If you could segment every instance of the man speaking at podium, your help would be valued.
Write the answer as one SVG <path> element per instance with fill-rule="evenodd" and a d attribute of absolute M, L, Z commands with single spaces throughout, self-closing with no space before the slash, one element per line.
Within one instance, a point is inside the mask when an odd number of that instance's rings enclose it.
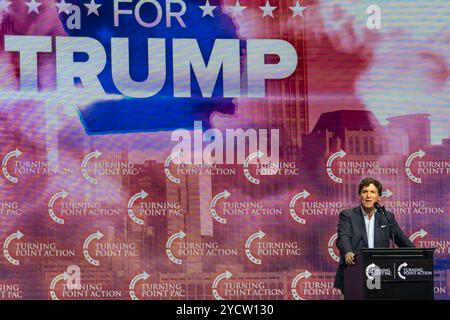
<path fill-rule="evenodd" d="M 398 247 L 414 247 L 410 240 L 404 234 L 396 222 L 393 214 L 379 205 L 379 201 L 382 194 L 382 184 L 378 181 L 372 178 L 365 178 L 360 182 L 358 194 L 359 193 L 360 206 L 351 209 L 343 210 L 339 215 L 337 244 L 340 254 L 340 259 L 334 286 L 343 292 L 344 286 L 344 267 L 347 265 L 355 265 L 355 254 L 360 252 L 362 248 L 378 248 L 389 247 L 392 238 Z"/>

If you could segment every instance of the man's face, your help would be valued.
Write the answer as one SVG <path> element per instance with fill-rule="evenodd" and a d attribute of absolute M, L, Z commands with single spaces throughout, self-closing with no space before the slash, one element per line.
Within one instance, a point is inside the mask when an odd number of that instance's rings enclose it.
<path fill-rule="evenodd" d="M 380 199 L 377 188 L 374 184 L 370 184 L 369 186 L 363 187 L 363 188 L 360 193 L 359 196 L 360 201 L 363 207 L 367 209 L 371 209 L 374 207 L 374 203 L 379 201 Z"/>

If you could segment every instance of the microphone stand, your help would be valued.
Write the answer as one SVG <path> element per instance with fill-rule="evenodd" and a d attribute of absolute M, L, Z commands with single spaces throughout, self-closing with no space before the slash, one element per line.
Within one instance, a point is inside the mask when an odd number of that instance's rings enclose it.
<path fill-rule="evenodd" d="M 385 207 L 380 205 L 377 201 L 374 205 L 377 210 L 380 211 L 386 220 L 388 224 L 389 230 L 389 243 L 390 241 L 389 248 L 391 243 L 392 243 L 392 248 L 394 248 L 395 241 L 394 240 L 394 236 L 392 233 L 392 227 L 391 222 L 387 215 Z"/>

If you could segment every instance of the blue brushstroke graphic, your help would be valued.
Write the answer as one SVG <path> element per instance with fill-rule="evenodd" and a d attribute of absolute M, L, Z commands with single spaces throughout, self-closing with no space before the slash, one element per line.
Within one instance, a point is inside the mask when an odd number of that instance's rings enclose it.
<path fill-rule="evenodd" d="M 119 27 L 114 27 L 113 0 L 96 0 L 95 3 L 103 5 L 98 9 L 100 16 L 93 14 L 87 16 L 87 8 L 83 5 L 91 2 L 84 0 L 70 1 L 81 8 L 81 30 L 68 30 L 66 23 L 68 16 L 64 13 L 60 14 L 60 18 L 68 35 L 70 36 L 94 38 L 102 43 L 106 51 L 107 61 L 105 68 L 98 77 L 105 91 L 110 94 L 121 94 L 113 83 L 111 68 L 111 37 L 128 37 L 130 45 L 130 63 L 130 74 L 135 81 L 146 80 L 148 67 L 147 58 L 147 38 L 166 38 L 166 62 L 167 68 L 165 85 L 158 94 L 150 98 L 138 99 L 125 97 L 121 100 L 99 102 L 79 110 L 81 120 L 88 134 L 105 134 L 172 130 L 178 128 L 192 129 L 195 121 L 202 121 L 204 130 L 210 128 L 210 116 L 212 112 L 219 112 L 225 114 L 234 114 L 235 108 L 231 98 L 223 98 L 222 77 L 222 72 L 217 81 L 212 98 L 203 98 L 196 79 L 191 70 L 192 88 L 192 98 L 173 98 L 173 76 L 172 43 L 171 38 L 192 38 L 197 40 L 205 62 L 207 62 L 216 39 L 237 39 L 237 31 L 232 19 L 221 11 L 220 0 L 211 0 L 209 4 L 217 6 L 214 12 L 214 18 L 208 16 L 202 17 L 203 12 L 198 5 L 204 5 L 204 1 L 185 1 L 187 9 L 182 18 L 188 28 L 184 28 L 172 17 L 172 27 L 166 27 L 165 12 L 165 1 L 160 1 L 163 12 L 163 18 L 159 24 L 152 28 L 146 28 L 140 25 L 134 15 L 134 8 L 137 2 L 130 3 L 120 2 L 120 10 L 133 10 L 131 15 L 123 14 L 119 16 Z M 141 7 L 142 20 L 152 22 L 156 16 L 156 8 L 152 5 L 146 4 Z M 75 61 L 83 61 L 87 56 L 80 54 L 74 54 Z M 181 6 L 173 4 L 172 11 L 179 11 Z"/>

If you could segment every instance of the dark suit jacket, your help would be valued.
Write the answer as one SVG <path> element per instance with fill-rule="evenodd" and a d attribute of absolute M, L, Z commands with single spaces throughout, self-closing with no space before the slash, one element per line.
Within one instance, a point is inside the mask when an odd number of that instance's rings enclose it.
<path fill-rule="evenodd" d="M 362 248 L 368 248 L 368 242 L 365 224 L 361 206 L 351 209 L 343 210 L 339 216 L 337 245 L 340 255 L 339 267 L 336 273 L 335 286 L 343 291 L 344 283 L 344 268 L 346 265 L 345 258 L 345 254 L 349 252 L 360 253 Z M 377 211 L 375 214 L 374 239 L 374 247 L 389 247 L 389 224 L 383 214 Z M 395 244 L 399 247 L 414 247 L 410 240 L 404 234 L 395 220 L 394 215 L 388 211 L 386 213 L 389 220 L 390 220 Z"/>

